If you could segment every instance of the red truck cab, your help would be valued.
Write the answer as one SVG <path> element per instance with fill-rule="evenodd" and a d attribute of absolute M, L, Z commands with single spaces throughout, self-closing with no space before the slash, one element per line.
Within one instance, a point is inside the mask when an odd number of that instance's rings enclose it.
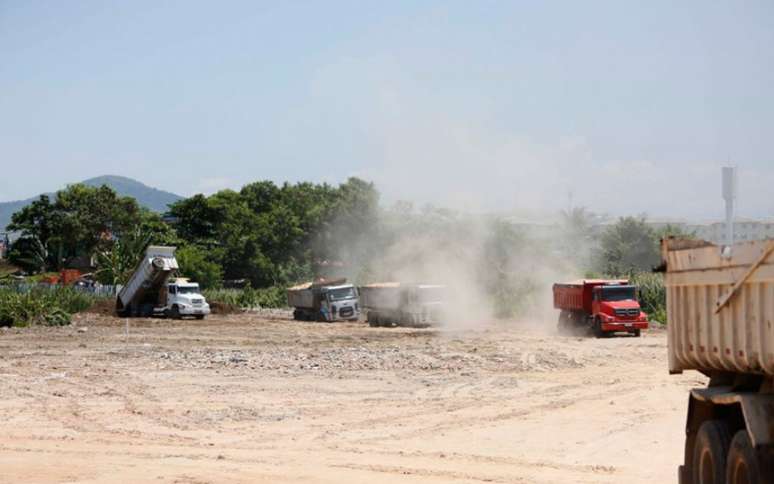
<path fill-rule="evenodd" d="M 599 319 L 599 329 L 602 333 L 619 332 L 632 332 L 638 335 L 640 330 L 648 327 L 647 315 L 642 311 L 637 298 L 637 289 L 635 285 L 603 285 L 595 286 L 592 291 L 592 314 Z"/>
<path fill-rule="evenodd" d="M 560 331 L 581 327 L 591 328 L 598 337 L 617 332 L 627 332 L 639 337 L 641 329 L 647 329 L 648 325 L 647 316 L 642 310 L 637 299 L 637 287 L 629 284 L 629 280 L 583 280 L 569 283 L 555 284 L 553 288 L 554 298 L 554 307 L 561 310 L 559 318 L 559 327 Z"/>

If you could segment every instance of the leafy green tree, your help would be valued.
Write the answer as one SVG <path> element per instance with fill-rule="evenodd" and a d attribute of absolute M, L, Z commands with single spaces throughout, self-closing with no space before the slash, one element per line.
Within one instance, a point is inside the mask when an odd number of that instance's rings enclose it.
<path fill-rule="evenodd" d="M 514 253 L 520 253 L 525 244 L 523 236 L 517 232 L 511 224 L 501 220 L 495 220 L 490 224 L 487 237 L 484 245 L 480 267 L 480 277 L 487 294 L 492 298 L 496 317 L 509 317 L 514 315 L 521 307 L 525 295 L 521 289 L 524 274 L 513 274 L 513 264 Z"/>
<path fill-rule="evenodd" d="M 47 251 L 38 238 L 31 236 L 24 236 L 15 241 L 8 252 L 8 258 L 11 263 L 29 273 L 37 273 L 45 271 L 48 257 Z"/>
<path fill-rule="evenodd" d="M 199 244 L 206 245 L 213 245 L 217 237 L 217 227 L 220 221 L 220 214 L 207 197 L 201 194 L 197 194 L 189 198 L 181 200 L 173 204 L 170 208 L 170 215 L 176 219 L 176 230 L 180 237 L 189 241 L 194 241 Z"/>
<path fill-rule="evenodd" d="M 186 242 L 180 237 L 175 229 L 171 225 L 164 221 L 158 213 L 142 208 L 139 215 L 139 223 L 138 227 L 140 232 L 147 235 L 149 239 L 149 244 L 167 246 L 181 246 Z"/>
<path fill-rule="evenodd" d="M 44 248 L 46 253 L 46 264 L 48 268 L 59 270 L 67 259 L 82 256 L 90 256 L 100 244 L 120 236 L 125 232 L 132 229 L 141 221 L 141 211 L 136 201 L 129 197 L 119 197 L 109 186 L 93 187 L 77 184 L 57 192 L 54 203 L 45 195 L 12 215 L 12 223 L 8 226 L 8 230 L 21 232 L 22 238 L 36 238 Z"/>
<path fill-rule="evenodd" d="M 612 225 L 602 234 L 597 262 L 598 270 L 603 273 L 616 276 L 627 275 L 642 271 L 649 271 L 659 263 L 660 257 L 654 230 L 647 225 L 643 217 L 621 217 L 619 221 Z"/>
<path fill-rule="evenodd" d="M 591 265 L 591 259 L 592 249 L 596 242 L 593 239 L 592 227 L 594 215 L 584 207 L 575 207 L 561 212 L 561 235 L 558 241 L 559 245 L 559 249 L 566 259 L 571 261 L 580 267 L 586 268 Z"/>
<path fill-rule="evenodd" d="M 378 195 L 372 184 L 353 178 L 337 187 L 324 184 L 301 183 L 277 185 L 270 181 L 261 181 L 246 185 L 239 192 L 225 190 L 208 197 L 198 195 L 173 205 L 170 212 L 177 220 L 177 232 L 190 243 L 209 251 L 210 260 L 221 266 L 225 279 L 249 279 L 253 287 L 259 288 L 282 284 L 314 275 L 314 266 L 317 261 L 340 258 L 352 248 L 349 244 L 368 228 L 375 225 Z"/>
<path fill-rule="evenodd" d="M 593 218 L 593 214 L 584 207 L 574 207 L 570 209 L 561 211 L 561 216 L 563 229 L 567 237 L 574 239 L 584 239 L 590 237 Z"/>
<path fill-rule="evenodd" d="M 189 245 L 177 250 L 176 255 L 180 268 L 180 273 L 183 277 L 187 277 L 200 284 L 201 288 L 217 288 L 221 286 L 223 275 L 222 268 L 216 263 L 210 260 L 206 251 L 195 246 Z"/>

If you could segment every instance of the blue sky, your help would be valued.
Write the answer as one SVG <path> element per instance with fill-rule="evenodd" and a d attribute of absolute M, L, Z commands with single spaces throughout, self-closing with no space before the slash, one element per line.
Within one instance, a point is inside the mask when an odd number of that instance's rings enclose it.
<path fill-rule="evenodd" d="M 740 167 L 740 214 L 757 217 L 774 215 L 774 199 L 768 195 L 774 183 L 774 3 L 767 1 L 537 2 L 435 1 L 343 2 L 174 1 L 90 2 L 0 1 L 0 200 L 19 199 L 100 174 L 120 174 L 184 195 L 235 187 L 259 179 L 339 182 L 354 174 L 377 182 L 386 205 L 401 198 L 471 210 L 531 210 L 549 212 L 567 206 L 570 191 L 574 203 L 617 214 L 646 212 L 655 216 L 720 217 L 719 167 L 730 160 Z"/>

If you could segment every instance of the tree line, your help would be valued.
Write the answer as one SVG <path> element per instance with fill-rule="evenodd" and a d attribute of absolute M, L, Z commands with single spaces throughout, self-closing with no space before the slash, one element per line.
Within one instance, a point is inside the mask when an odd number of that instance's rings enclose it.
<path fill-rule="evenodd" d="M 482 294 L 497 316 L 510 317 L 541 303 L 538 299 L 552 281 L 573 275 L 631 277 L 649 271 L 660 262 L 659 238 L 669 235 L 689 236 L 674 226 L 654 231 L 642 217 L 623 217 L 599 231 L 593 214 L 581 207 L 563 212 L 557 237 L 540 240 L 499 216 L 476 216 L 427 205 L 419 208 L 405 201 L 386 208 L 379 207 L 380 196 L 373 184 L 355 177 L 335 186 L 330 184 L 254 182 L 236 190 L 223 190 L 209 196 L 199 194 L 172 204 L 164 215 L 141 208 L 133 198 L 120 196 L 109 187 L 70 186 L 50 198 L 44 195 L 14 214 L 8 229 L 21 234 L 7 254 L 12 263 L 30 273 L 56 271 L 73 265 L 94 267 L 95 278 L 106 285 L 126 282 L 148 244 L 176 246 L 182 274 L 199 282 L 204 288 L 217 289 L 227 282 L 255 288 L 279 288 L 320 275 L 344 275 L 357 282 L 394 279 L 464 279 L 469 288 Z M 647 279 L 655 287 L 653 306 L 658 307 L 660 295 L 657 279 Z"/>
<path fill-rule="evenodd" d="M 7 254 L 10 262 L 30 273 L 55 271 L 71 265 L 96 266 L 95 277 L 103 283 L 123 283 L 130 275 L 146 246 L 150 244 L 178 246 L 177 256 L 182 273 L 197 280 L 205 287 L 217 287 L 225 280 L 241 280 L 257 288 L 279 285 L 313 276 L 320 262 L 337 257 L 341 245 L 330 243 L 341 234 L 356 236 L 376 220 L 378 193 L 372 184 L 355 177 L 339 185 L 303 183 L 277 185 L 269 180 L 248 184 L 238 191 L 224 190 L 210 196 L 198 195 L 176 202 L 164 216 L 140 207 L 134 198 L 120 196 L 108 186 L 96 187 L 73 185 L 58 192 L 52 199 L 45 195 L 14 214 L 7 229 L 21 234 Z"/>

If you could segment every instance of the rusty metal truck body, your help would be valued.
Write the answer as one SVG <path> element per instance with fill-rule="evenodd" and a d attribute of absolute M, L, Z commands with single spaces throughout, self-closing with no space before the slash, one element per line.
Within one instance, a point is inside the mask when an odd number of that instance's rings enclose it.
<path fill-rule="evenodd" d="M 702 241 L 668 239 L 662 242 L 662 256 L 665 267 L 665 282 L 667 295 L 669 371 L 678 373 L 696 369 L 710 378 L 708 388 L 692 389 L 689 399 L 684 460 L 679 472 L 680 482 L 774 483 L 774 240 L 738 244 L 725 249 Z"/>

